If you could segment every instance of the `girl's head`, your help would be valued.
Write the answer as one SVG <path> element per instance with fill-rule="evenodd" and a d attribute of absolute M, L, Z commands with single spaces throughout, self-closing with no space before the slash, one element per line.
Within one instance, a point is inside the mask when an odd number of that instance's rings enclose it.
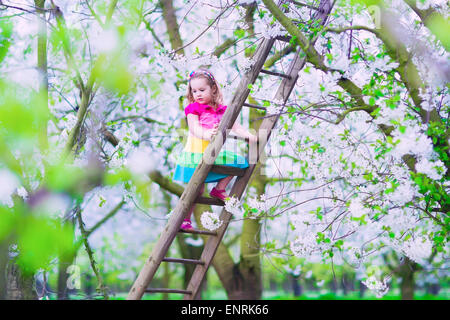
<path fill-rule="evenodd" d="M 223 97 L 219 85 L 210 71 L 206 69 L 199 69 L 190 73 L 188 84 L 187 100 L 191 103 L 197 102 L 201 104 L 208 104 L 217 107 L 218 105 L 223 103 Z"/>

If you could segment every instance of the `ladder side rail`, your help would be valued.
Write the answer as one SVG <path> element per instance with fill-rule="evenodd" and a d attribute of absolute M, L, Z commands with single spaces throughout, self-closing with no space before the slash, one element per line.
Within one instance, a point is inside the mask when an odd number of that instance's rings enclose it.
<path fill-rule="evenodd" d="M 229 223 L 232 217 L 232 214 L 223 209 L 220 218 L 222 224 L 218 230 L 216 230 L 217 236 L 208 240 L 204 247 L 204 250 L 200 259 L 206 263 L 200 266 L 196 266 L 187 289 L 192 294 L 185 294 L 184 299 L 191 299 L 196 296 L 205 274 L 210 265 L 218 247 L 227 229 Z M 286 101 L 295 85 L 300 70 L 304 64 L 304 59 L 300 59 L 298 53 L 291 63 L 288 74 L 291 74 L 290 78 L 284 78 L 277 91 L 275 97 Z M 263 139 L 259 141 L 258 156 L 258 160 L 262 153 L 270 135 L 271 131 L 274 127 L 280 115 L 274 115 L 263 120 L 258 133 L 263 132 Z M 250 164 L 243 177 L 238 177 L 232 188 L 230 194 L 240 199 L 244 192 L 257 163 L 250 163 Z"/>
<path fill-rule="evenodd" d="M 248 84 L 254 83 L 263 66 L 275 39 L 266 39 L 258 48 L 258 57 L 255 64 L 251 70 L 245 74 L 238 88 L 238 94 L 234 96 L 230 106 L 225 113 L 220 125 L 219 130 L 223 139 L 214 138 L 205 151 L 204 157 L 194 173 L 194 175 L 181 197 L 173 214 L 161 236 L 151 256 L 145 264 L 134 284 L 127 299 L 140 299 L 144 293 L 146 288 L 152 279 L 163 258 L 164 258 L 178 230 L 184 216 L 191 207 L 195 198 L 198 194 L 201 184 L 197 181 L 204 181 L 218 153 L 226 139 L 226 130 L 231 128 L 248 96 L 249 93 Z M 216 244 L 212 251 L 204 249 L 203 253 L 212 253 L 211 257 L 206 260 L 203 272 L 198 272 L 199 265 L 194 272 L 193 278 L 196 273 L 201 275 L 200 280 L 197 275 L 194 280 L 192 278 L 188 287 L 197 282 L 199 285 L 194 285 L 195 291 L 190 294 L 185 294 L 185 299 L 197 296 L 198 290 L 205 274 L 219 245 L 228 225 L 231 215 L 222 209 L 221 219 L 223 215 L 224 225 L 218 230 L 223 230 L 222 234 L 216 238 L 220 238 Z M 252 163 L 244 176 L 238 178 L 236 182 L 233 186 L 232 193 L 240 199 L 246 187 L 256 165 Z M 293 77 L 283 79 L 283 83 L 287 81 L 293 82 L 292 87 L 284 85 L 279 88 L 280 93 L 275 95 L 283 98 L 285 104 L 293 88 L 298 77 L 298 73 L 288 72 Z M 330 0 L 323 0 L 320 5 L 321 9 L 315 18 L 322 19 L 321 23 L 324 24 L 332 7 Z M 264 120 L 261 128 L 267 128 L 267 139 L 269 138 L 271 131 L 276 124 L 279 114 Z M 207 244 L 212 242 L 211 237 Z M 265 146 L 260 144 L 262 150 Z M 258 152 L 258 158 L 261 151 L 260 149 Z M 227 214 L 230 216 L 225 220 Z M 192 181 L 196 177 L 196 181 Z M 312 41 L 314 43 L 316 39 Z"/>
<path fill-rule="evenodd" d="M 220 216 L 222 223 L 221 227 L 217 231 L 217 237 L 211 238 L 206 243 L 200 260 L 204 261 L 204 265 L 200 265 L 196 266 L 187 289 L 192 293 L 183 295 L 185 300 L 192 299 L 197 296 L 200 286 L 207 271 L 213 259 L 221 241 L 227 229 L 229 223 L 232 217 L 232 213 L 227 212 L 224 207 Z M 299 57 L 300 49 L 291 63 L 287 74 L 291 77 L 283 79 L 275 95 L 275 100 L 282 100 L 285 105 L 297 81 L 299 73 L 306 63 L 306 57 Z M 262 123 L 258 131 L 258 135 L 258 139 L 263 138 L 259 143 L 257 154 L 257 158 L 259 159 L 272 132 L 281 114 L 275 114 L 274 116 L 265 118 Z M 237 178 L 230 193 L 240 199 L 246 188 L 252 174 L 257 164 L 255 163 L 249 166 L 245 175 Z M 315 14 L 315 19 L 321 19 L 321 24 L 324 25 L 328 16 L 332 9 L 332 5 L 330 0 L 322 0 L 319 6 L 321 10 Z M 317 38 L 315 38 L 310 45 L 314 45 Z M 262 133 L 262 138 L 259 134 Z"/>
<path fill-rule="evenodd" d="M 226 138 L 226 130 L 232 127 L 249 93 L 248 85 L 254 82 L 266 59 L 275 40 L 273 39 L 264 39 L 258 48 L 254 66 L 245 74 L 238 87 L 238 92 L 235 94 L 230 107 L 224 113 L 219 129 L 218 134 L 207 147 L 204 153 L 202 160 L 197 167 L 192 177 L 180 198 L 171 216 L 155 246 L 151 255 L 145 263 L 133 285 L 126 299 L 131 300 L 141 299 L 147 287 L 153 278 L 162 260 L 165 256 L 176 235 L 185 216 L 193 205 L 194 201 L 198 195 L 200 188 L 209 172 Z M 224 138 L 218 140 L 219 132 Z"/>

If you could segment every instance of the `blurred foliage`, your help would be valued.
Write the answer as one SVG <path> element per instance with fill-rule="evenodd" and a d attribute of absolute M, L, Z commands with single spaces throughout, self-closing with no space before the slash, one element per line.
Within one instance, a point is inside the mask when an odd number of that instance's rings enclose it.
<path fill-rule="evenodd" d="M 68 252 L 74 249 L 73 244 L 73 232 L 67 224 L 63 225 L 59 219 L 54 219 L 43 216 L 36 216 L 24 205 L 15 204 L 14 208 L 8 208 L 4 206 L 0 206 L 0 242 L 4 242 L 17 245 L 15 250 L 16 256 L 16 262 L 21 268 L 24 273 L 31 275 L 40 269 L 48 269 L 50 265 L 51 260 L 57 256 L 60 252 Z"/>
<path fill-rule="evenodd" d="M 63 253 L 67 254 L 74 250 L 75 237 L 73 226 L 69 223 L 53 216 L 48 212 L 37 211 L 28 201 L 40 191 L 45 191 L 46 195 L 64 195 L 78 202 L 82 202 L 86 193 L 96 186 L 101 185 L 110 186 L 123 183 L 128 191 L 135 192 L 140 198 L 142 206 L 149 207 L 151 190 L 148 181 L 131 173 L 127 168 L 121 167 L 115 170 L 109 170 L 99 163 L 89 163 L 81 166 L 75 163 L 75 155 L 65 155 L 62 150 L 57 150 L 53 144 L 41 144 L 40 141 L 47 139 L 48 122 L 53 116 L 48 109 L 47 102 L 35 90 L 0 78 L 0 168 L 7 168 L 18 180 L 18 187 L 23 186 L 30 197 L 25 200 L 14 194 L 15 203 L 13 207 L 0 206 L 0 242 L 13 250 L 14 259 L 24 273 L 31 275 L 41 269 L 47 270 L 54 259 Z M 85 59 L 88 52 L 84 51 L 82 59 L 78 60 L 78 51 L 87 49 L 79 44 L 84 36 L 80 30 L 68 28 L 63 19 L 59 17 L 57 26 L 49 31 L 49 54 L 58 55 L 63 54 L 68 67 L 65 72 L 76 83 L 83 80 L 84 76 L 79 77 L 81 68 L 87 61 L 91 67 L 89 81 L 92 88 L 99 84 L 114 94 L 125 95 L 133 88 L 135 79 L 129 68 L 128 53 L 128 44 L 124 41 L 127 29 L 126 25 L 113 28 L 118 40 L 116 47 L 95 57 L 90 56 L 91 60 Z M 0 63 L 4 60 L 12 41 L 13 22 L 6 18 L 0 18 Z M 130 1 L 126 6 L 137 7 L 141 1 Z M 117 274 L 113 273 L 111 277 L 115 278 Z"/>
<path fill-rule="evenodd" d="M 7 143 L 15 144 L 11 147 L 17 148 L 17 143 L 19 143 L 19 147 L 28 142 L 32 144 L 25 144 L 30 148 L 40 135 L 46 133 L 47 129 L 47 122 L 49 119 L 49 113 L 45 105 L 39 97 L 37 92 L 22 87 L 16 84 L 7 83 L 4 79 L 0 79 L 0 145 Z"/>
<path fill-rule="evenodd" d="M 0 21 L 0 63 L 3 61 L 7 53 L 12 41 L 11 37 L 13 29 L 13 25 L 10 19 L 11 18 L 2 18 Z"/>

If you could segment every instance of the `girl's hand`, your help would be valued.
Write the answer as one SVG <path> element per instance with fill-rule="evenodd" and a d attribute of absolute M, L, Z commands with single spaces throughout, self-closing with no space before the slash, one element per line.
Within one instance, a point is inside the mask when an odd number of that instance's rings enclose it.
<path fill-rule="evenodd" d="M 219 125 L 217 122 L 213 127 L 213 128 L 210 129 L 206 131 L 206 140 L 212 140 L 213 136 L 217 134 Z"/>

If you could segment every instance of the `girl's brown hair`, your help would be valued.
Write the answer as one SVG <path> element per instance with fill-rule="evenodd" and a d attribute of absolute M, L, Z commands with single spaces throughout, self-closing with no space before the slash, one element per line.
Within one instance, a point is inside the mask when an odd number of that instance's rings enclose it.
<path fill-rule="evenodd" d="M 188 82 L 187 94 L 186 96 L 190 104 L 195 102 L 192 92 L 191 83 L 190 85 L 191 80 L 197 78 L 201 78 L 206 79 L 208 84 L 212 90 L 212 101 L 213 107 L 218 107 L 219 104 L 223 104 L 223 96 L 219 85 L 211 72 L 207 69 L 202 68 L 191 72 Z"/>

